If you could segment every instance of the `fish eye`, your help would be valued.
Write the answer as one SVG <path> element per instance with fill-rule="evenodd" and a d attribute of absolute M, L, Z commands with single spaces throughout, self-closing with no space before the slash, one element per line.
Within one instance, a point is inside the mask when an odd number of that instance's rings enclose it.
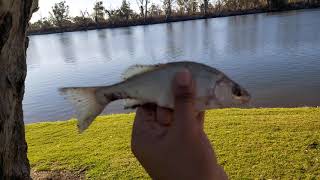
<path fill-rule="evenodd" d="M 234 85 L 232 89 L 232 92 L 234 95 L 240 97 L 238 96 L 242 96 L 242 92 L 240 86 L 238 85 Z"/>

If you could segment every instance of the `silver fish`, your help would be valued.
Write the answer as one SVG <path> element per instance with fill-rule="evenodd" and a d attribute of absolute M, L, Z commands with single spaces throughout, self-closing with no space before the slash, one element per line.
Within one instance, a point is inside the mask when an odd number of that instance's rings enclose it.
<path fill-rule="evenodd" d="M 124 81 L 110 86 L 92 87 L 79 87 L 61 88 L 60 91 L 75 106 L 78 120 L 78 127 L 81 133 L 82 132 L 87 129 L 94 120 L 110 102 L 122 99 L 128 99 L 124 108 L 136 107 L 148 103 L 154 103 L 161 107 L 173 109 L 174 107 L 174 98 L 172 92 L 172 81 L 176 73 L 186 69 L 188 69 L 196 83 L 196 101 L 195 106 L 197 111 L 203 111 L 209 109 L 227 107 L 231 107 L 249 102 L 250 96 L 246 90 L 226 76 L 225 74 L 214 68 L 201 64 L 193 62 L 174 62 L 172 63 L 153 65 L 136 65 L 129 68 L 124 74 Z"/>

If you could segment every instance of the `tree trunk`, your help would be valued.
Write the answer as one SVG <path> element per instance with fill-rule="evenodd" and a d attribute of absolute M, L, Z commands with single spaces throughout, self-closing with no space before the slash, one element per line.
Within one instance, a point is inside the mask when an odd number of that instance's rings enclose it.
<path fill-rule="evenodd" d="M 145 11 L 144 18 L 144 22 L 146 22 L 148 10 L 148 0 L 145 0 Z"/>
<path fill-rule="evenodd" d="M 28 44 L 28 40 L 26 36 L 26 31 L 32 12 L 36 10 L 37 2 L 32 2 L 32 0 L 0 0 L 0 179 L 30 179 L 30 169 L 29 162 L 27 158 L 27 146 L 25 138 L 25 131 L 23 117 L 22 103 L 24 92 L 24 83 L 26 75 L 26 51 Z"/>
<path fill-rule="evenodd" d="M 140 11 L 141 17 L 145 18 L 144 13 L 144 9 L 142 4 L 140 7 L 140 10 L 141 12 Z"/>
<path fill-rule="evenodd" d="M 167 5 L 166 10 L 166 20 L 170 19 L 171 18 L 172 8 L 172 1 L 170 0 L 165 0 L 167 1 L 166 4 Z"/>
<path fill-rule="evenodd" d="M 206 18 L 208 15 L 208 0 L 204 0 L 204 14 Z"/>

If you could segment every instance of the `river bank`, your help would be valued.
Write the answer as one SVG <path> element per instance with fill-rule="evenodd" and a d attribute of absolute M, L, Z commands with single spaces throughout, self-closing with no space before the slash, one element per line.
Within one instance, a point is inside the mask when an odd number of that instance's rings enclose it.
<path fill-rule="evenodd" d="M 174 22 L 194 20 L 201 19 L 215 18 L 233 16 L 245 15 L 263 13 L 267 13 L 282 12 L 295 10 L 310 9 L 320 8 L 320 4 L 316 5 L 307 6 L 304 4 L 290 4 L 284 8 L 278 9 L 268 9 L 270 8 L 253 9 L 242 11 L 224 11 L 217 13 L 211 13 L 206 16 L 202 14 L 198 13 L 194 15 L 176 15 L 169 18 L 165 16 L 153 17 L 148 17 L 145 21 L 143 18 L 137 19 L 133 19 L 126 21 L 118 21 L 116 22 L 108 21 L 98 24 L 94 23 L 90 23 L 85 25 L 78 24 L 74 24 L 70 26 L 62 27 L 52 27 L 40 29 L 29 29 L 28 35 L 43 35 L 48 34 L 68 32 L 81 31 L 85 31 L 98 29 L 115 28 L 127 27 L 144 25 L 148 25 Z"/>
<path fill-rule="evenodd" d="M 248 110 L 234 109 L 215 110 L 207 111 L 205 121 L 205 130 L 210 140 L 214 145 L 219 162 L 225 169 L 231 179 L 241 179 L 245 178 L 254 179 L 320 179 L 320 108 L 285 108 L 267 109 L 252 109 Z M 148 179 L 149 177 L 131 153 L 130 142 L 134 113 L 126 115 L 122 114 L 118 115 L 100 116 L 84 134 L 78 134 L 75 120 L 63 122 L 39 123 L 26 125 L 26 137 L 28 144 L 28 155 L 35 179 L 40 176 L 61 178 L 65 176 L 77 179 L 130 179 L 134 178 L 143 179 Z"/>

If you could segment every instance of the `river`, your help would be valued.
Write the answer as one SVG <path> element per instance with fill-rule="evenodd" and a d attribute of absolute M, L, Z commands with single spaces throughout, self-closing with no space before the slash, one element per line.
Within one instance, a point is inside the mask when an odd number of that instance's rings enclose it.
<path fill-rule="evenodd" d="M 220 69 L 250 92 L 253 98 L 249 107 L 287 107 L 320 106 L 320 10 L 305 10 L 266 14 L 260 14 L 219 18 L 124 28 L 97 30 L 45 35 L 30 36 L 30 43 L 27 53 L 27 61 L 28 73 L 26 81 L 26 89 L 23 104 L 25 119 L 25 123 L 71 119 L 74 112 L 70 104 L 63 99 L 56 90 L 60 87 L 73 86 L 95 86 L 108 85 L 121 81 L 121 73 L 130 66 L 136 64 L 152 64 L 186 60 L 200 62 Z M 121 102 L 114 102 L 103 113 L 116 113 L 123 112 Z"/>

